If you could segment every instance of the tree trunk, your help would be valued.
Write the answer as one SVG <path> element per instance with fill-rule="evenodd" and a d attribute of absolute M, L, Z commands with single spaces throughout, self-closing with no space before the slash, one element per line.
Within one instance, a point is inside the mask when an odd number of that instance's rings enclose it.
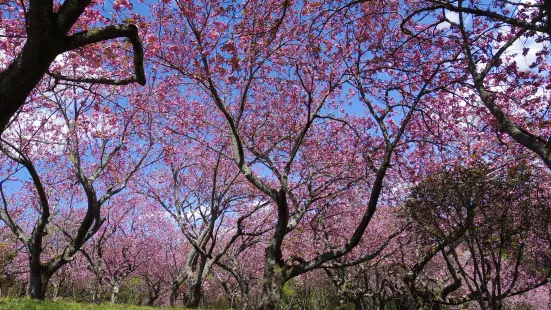
<path fill-rule="evenodd" d="M 202 295 L 202 285 L 203 279 L 208 273 L 212 264 L 212 263 L 207 266 L 207 258 L 201 255 L 196 256 L 197 269 L 193 270 L 193 266 L 189 266 L 189 270 L 186 272 L 188 281 L 188 298 L 185 305 L 188 308 L 198 308 L 200 304 Z"/>
<path fill-rule="evenodd" d="M 502 310 L 503 308 L 502 300 L 495 297 L 492 297 L 491 302 L 491 309 L 494 310 Z"/>
<path fill-rule="evenodd" d="M 60 283 L 54 281 L 53 284 L 53 289 L 52 300 L 57 300 L 60 287 Z"/>
<path fill-rule="evenodd" d="M 175 307 L 179 294 L 179 289 L 181 285 L 182 284 L 178 281 L 174 281 L 172 284 L 172 286 L 170 298 L 170 307 Z"/>
<path fill-rule="evenodd" d="M 282 253 L 282 248 L 283 240 L 286 234 L 289 215 L 289 210 L 285 191 L 281 188 L 278 193 L 278 198 L 276 202 L 278 209 L 278 222 L 274 234 L 270 240 L 270 244 L 266 250 L 265 254 L 264 271 L 262 282 L 262 289 L 259 307 L 260 310 L 276 310 L 279 306 L 284 285 L 286 281 L 284 273 L 285 271 L 285 264 Z"/>
<path fill-rule="evenodd" d="M 280 302 L 283 288 L 285 282 L 283 274 L 283 268 L 275 264 L 266 266 L 262 282 L 262 291 L 261 295 L 260 300 L 259 310 L 276 310 Z"/>
<path fill-rule="evenodd" d="M 153 306 L 156 300 L 159 298 L 160 294 L 161 285 L 160 282 L 156 284 L 152 283 L 150 284 L 148 291 L 148 299 L 146 305 L 149 306 Z"/>
<path fill-rule="evenodd" d="M 354 305 L 354 309 L 357 310 L 364 310 L 364 309 L 363 305 L 362 300 L 361 298 L 357 298 L 356 300 L 355 298 Z"/>
<path fill-rule="evenodd" d="M 188 308 L 192 308 L 193 309 L 198 308 L 201 300 L 201 296 L 202 292 L 201 287 L 201 283 L 196 281 L 192 281 L 188 289 L 188 298 L 185 306 Z"/>
<path fill-rule="evenodd" d="M 148 296 L 147 303 L 146 301 L 146 306 L 154 306 L 155 301 L 157 300 L 159 296 L 157 295 L 150 296 L 152 295 Z"/>
<path fill-rule="evenodd" d="M 247 284 L 243 283 L 239 278 L 239 284 L 241 296 L 241 309 L 244 310 L 248 310 L 249 308 L 249 290 Z"/>
<path fill-rule="evenodd" d="M 249 298 L 247 293 L 246 295 L 242 295 L 241 309 L 244 310 L 248 310 L 249 308 Z"/>
<path fill-rule="evenodd" d="M 386 304 L 385 299 L 386 298 L 382 297 L 379 299 L 379 303 L 378 306 L 380 310 L 382 310 L 386 309 Z"/>
<path fill-rule="evenodd" d="M 54 42 L 51 36 L 44 33 L 43 38 L 37 39 L 38 38 L 29 39 L 18 56 L 14 60 L 4 71 L 0 72 L 0 134 L 3 132 L 10 119 L 24 103 L 27 97 L 39 82 L 51 63 L 55 58 L 58 52 L 52 46 Z M 44 25 L 44 29 L 47 29 L 47 25 Z"/>
<path fill-rule="evenodd" d="M 101 303 L 102 295 L 102 281 L 100 278 L 96 278 L 96 281 L 94 281 L 94 289 L 92 299 L 93 302 L 98 304 Z"/>
<path fill-rule="evenodd" d="M 115 304 L 117 301 L 120 287 L 121 286 L 117 283 L 113 285 L 113 287 L 111 297 L 111 303 Z"/>
<path fill-rule="evenodd" d="M 247 310 L 249 309 L 248 298 L 249 297 L 247 297 L 243 299 L 241 307 L 242 310 Z"/>
<path fill-rule="evenodd" d="M 27 294 L 30 298 L 42 300 L 45 298 L 46 293 L 50 277 L 46 275 L 39 271 L 35 271 L 31 270 L 30 275 L 29 281 L 27 289 Z"/>

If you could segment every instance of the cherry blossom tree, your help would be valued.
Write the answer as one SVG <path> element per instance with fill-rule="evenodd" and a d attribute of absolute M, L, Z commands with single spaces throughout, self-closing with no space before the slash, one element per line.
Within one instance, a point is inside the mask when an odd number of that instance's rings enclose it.
<path fill-rule="evenodd" d="M 243 181 L 240 177 L 241 173 L 231 165 L 217 152 L 198 149 L 199 153 L 192 157 L 183 159 L 179 156 L 170 157 L 170 152 L 166 155 L 165 167 L 160 167 L 150 174 L 151 179 L 160 180 L 156 183 L 150 182 L 143 183 L 143 194 L 150 199 L 152 204 L 158 205 L 174 220 L 185 237 L 192 247 L 187 253 L 183 269 L 173 283 L 171 304 L 175 303 L 179 287 L 185 283 L 188 290 L 186 306 L 192 308 L 198 307 L 202 294 L 202 284 L 213 268 L 243 233 L 247 234 L 242 223 L 267 203 L 261 201 L 256 204 L 249 202 L 255 200 L 247 192 L 247 188 L 243 186 Z M 255 204 L 248 209 L 245 204 Z"/>
<path fill-rule="evenodd" d="M 147 226 L 143 222 L 141 211 L 136 205 L 135 199 L 123 200 L 118 196 L 103 209 L 106 221 L 102 227 L 81 251 L 86 259 L 89 269 L 96 278 L 93 293 L 92 300 L 96 302 L 102 302 L 102 292 L 104 282 L 110 287 L 111 294 L 110 303 L 116 303 L 121 285 L 130 276 L 138 271 L 154 257 L 153 253 L 160 251 L 158 243 L 147 231 Z"/>
<path fill-rule="evenodd" d="M 154 142 L 151 134 L 140 130 L 151 124 L 151 118 L 122 107 L 117 113 L 106 106 L 101 114 L 98 107 L 101 96 L 77 92 L 74 87 L 70 87 L 44 99 L 43 105 L 51 107 L 47 110 L 39 108 L 27 117 L 18 119 L 17 126 L 4 134 L 1 143 L 1 150 L 3 154 L 5 177 L 2 182 L 2 206 L 0 218 L 25 247 L 29 258 L 30 275 L 28 289 L 28 295 L 34 298 L 44 299 L 49 280 L 54 273 L 74 258 L 82 247 L 101 227 L 106 219 L 101 216 L 101 207 L 111 198 L 125 189 L 130 179 L 148 160 Z M 5 189 L 6 182 L 19 183 L 20 190 Z M 128 149 L 129 143 L 136 143 L 131 154 Z M 143 134 L 146 141 L 138 139 Z"/>
<path fill-rule="evenodd" d="M 416 239 L 413 243 L 420 254 L 405 276 L 405 281 L 419 307 L 439 308 L 443 305 L 456 305 L 476 301 L 481 309 L 502 309 L 504 299 L 535 289 L 548 281 L 548 273 L 534 271 L 533 267 L 542 264 L 541 258 L 546 250 L 547 212 L 547 205 L 527 167 L 521 165 L 504 173 L 502 169 L 490 170 L 486 167 L 472 168 L 461 168 L 435 176 L 416 187 L 407 203 L 406 210 L 415 223 Z M 405 251 L 413 252 L 412 248 Z"/>
<path fill-rule="evenodd" d="M 99 3 L 90 1 L 70 0 L 61 3 L 51 0 L 34 0 L 25 2 L 13 1 L 3 1 L 0 5 L 2 9 L 0 15 L 2 23 L 0 27 L 2 43 L 0 50 L 1 60 L 0 73 L 0 133 L 4 132 L 11 118 L 24 103 L 31 93 L 40 82 L 44 75 L 49 74 L 59 80 L 66 80 L 117 85 L 121 85 L 137 82 L 142 85 L 146 83 L 143 62 L 143 49 L 136 25 L 127 23 L 109 25 L 112 21 L 104 18 L 100 8 Z M 67 77 L 57 72 L 50 72 L 49 68 L 59 55 L 101 42 L 118 38 L 127 38 L 133 46 L 135 77 L 120 79 L 115 79 L 108 76 L 102 77 L 87 76 L 82 78 L 78 77 Z M 79 62 L 81 66 L 85 63 L 84 59 Z M 132 6 L 127 1 L 126 6 Z"/>
<path fill-rule="evenodd" d="M 473 106 L 480 105 L 486 109 L 485 119 L 499 134 L 505 133 L 513 140 L 538 155 L 547 167 L 551 167 L 549 154 L 548 109 L 548 87 L 546 77 L 549 73 L 549 38 L 550 30 L 548 18 L 549 12 L 546 1 L 493 1 L 488 3 L 476 1 L 413 1 L 408 4 L 402 26 L 403 31 L 412 35 L 421 36 L 433 42 L 434 46 L 447 45 L 449 49 L 460 52 L 462 56 L 458 59 L 454 74 L 462 75 L 466 78 L 449 90 L 456 101 L 464 101 Z"/>
<path fill-rule="evenodd" d="M 163 306 L 183 303 L 189 308 L 227 306 L 249 309 L 354 307 L 360 309 L 391 307 L 443 308 L 456 306 L 501 309 L 527 303 L 541 308 L 533 299 L 547 295 L 551 263 L 551 214 L 548 210 L 549 150 L 549 12 L 546 1 L 463 1 L 419 0 L 397 1 L 184 1 L 96 1 L 0 0 L 0 288 L 27 287 L 27 294 L 34 298 L 59 297 Z"/>
<path fill-rule="evenodd" d="M 311 3 L 272 2 L 237 4 L 206 2 L 177 2 L 174 6 L 160 4 L 155 8 L 161 22 L 156 27 L 161 35 L 157 50 L 152 51 L 176 90 L 186 86 L 186 90 L 178 100 L 190 115 L 208 115 L 212 130 L 214 137 L 225 137 L 232 149 L 224 155 L 232 159 L 243 175 L 257 191 L 273 202 L 275 227 L 266 250 L 261 309 L 275 309 L 284 283 L 293 278 L 349 253 L 358 245 L 376 210 L 386 175 L 394 158 L 399 158 L 407 150 L 408 140 L 404 136 L 422 98 L 439 88 L 438 84 L 447 82 L 439 73 L 445 64 L 420 41 L 408 40 L 396 27 L 399 16 L 392 14 L 399 3 L 369 4 L 340 11 L 338 15 L 327 16 L 335 7 Z M 299 227 L 309 222 L 312 214 L 320 214 L 345 201 L 350 204 L 360 203 L 365 206 L 352 230 L 339 246 L 284 254 L 284 241 Z M 212 137 L 178 130 L 193 119 L 181 117 L 174 121 L 173 129 L 213 148 Z M 351 97 L 362 103 L 367 114 L 360 117 L 349 117 L 340 110 Z"/>

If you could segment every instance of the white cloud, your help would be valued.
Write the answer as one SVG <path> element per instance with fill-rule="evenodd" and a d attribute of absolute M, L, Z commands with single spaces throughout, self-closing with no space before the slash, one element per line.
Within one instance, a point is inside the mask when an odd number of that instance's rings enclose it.
<path fill-rule="evenodd" d="M 445 13 L 446 18 L 450 21 L 454 23 L 459 23 L 459 14 L 457 13 L 446 10 Z M 448 28 L 451 26 L 450 23 L 446 22 L 442 23 L 441 23 L 436 27 L 440 30 L 443 30 Z"/>
<path fill-rule="evenodd" d="M 534 38 L 530 38 L 526 39 L 520 39 L 515 42 L 510 48 L 510 52 L 517 54 L 514 59 L 521 70 L 528 70 L 530 65 L 535 62 L 537 57 L 536 54 L 541 51 L 544 47 L 542 43 L 535 42 Z M 522 51 L 526 48 L 528 49 L 528 53 L 524 56 Z"/>

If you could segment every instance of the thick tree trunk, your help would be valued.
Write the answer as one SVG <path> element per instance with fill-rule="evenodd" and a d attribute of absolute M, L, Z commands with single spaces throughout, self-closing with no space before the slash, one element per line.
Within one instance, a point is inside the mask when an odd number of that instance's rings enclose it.
<path fill-rule="evenodd" d="M 503 309 L 503 305 L 502 300 L 494 297 L 492 297 L 491 302 L 490 308 L 493 310 L 501 310 Z"/>
<path fill-rule="evenodd" d="M 354 305 L 354 309 L 357 310 L 364 310 L 364 309 L 363 305 L 362 300 L 361 298 L 357 298 L 356 300 L 355 298 Z"/>
<path fill-rule="evenodd" d="M 383 310 L 386 309 L 386 304 L 384 296 L 383 298 L 382 296 L 379 300 L 378 304 L 379 310 Z"/>
<path fill-rule="evenodd" d="M 187 278 L 188 290 L 188 298 L 185 306 L 188 308 L 198 308 L 201 301 L 202 293 L 202 287 L 203 279 L 208 273 L 212 265 L 207 266 L 207 257 L 197 255 L 197 269 L 193 270 L 193 266 L 190 266 L 190 270 L 186 272 L 188 274 Z"/>
<path fill-rule="evenodd" d="M 242 283 L 240 283 L 241 299 L 241 309 L 244 310 L 248 310 L 249 308 L 249 293 L 248 286 Z"/>
<path fill-rule="evenodd" d="M 281 300 L 283 286 L 285 282 L 283 274 L 283 268 L 275 264 L 270 265 L 272 266 L 266 265 L 265 270 L 262 282 L 262 291 L 260 301 L 259 310 L 276 310 Z"/>
<path fill-rule="evenodd" d="M 31 270 L 27 290 L 27 294 L 30 298 L 42 300 L 45 298 L 46 293 L 50 278 L 50 277 L 39 271 Z"/>
<path fill-rule="evenodd" d="M 194 309 L 199 307 L 200 302 L 202 293 L 201 287 L 201 283 L 196 281 L 194 281 L 190 283 L 188 290 L 188 298 L 185 306 L 188 308 Z"/>
<path fill-rule="evenodd" d="M 153 306 L 156 300 L 159 298 L 160 294 L 161 285 L 160 282 L 156 283 L 150 282 L 148 280 L 148 293 L 146 305 L 149 306 Z"/>
<path fill-rule="evenodd" d="M 150 297 L 149 295 L 146 303 L 146 306 L 154 306 L 155 301 L 158 299 L 159 295 L 150 295 Z"/>
<path fill-rule="evenodd" d="M 155 297 L 148 297 L 148 299 L 145 305 L 151 307 L 153 306 L 155 301 L 156 301 L 157 298 Z M 141 302 L 140 303 L 141 305 Z"/>
<path fill-rule="evenodd" d="M 282 243 L 287 231 L 287 226 L 289 219 L 289 208 L 287 204 L 286 192 L 281 188 L 278 193 L 278 198 L 276 201 L 278 209 L 278 222 L 275 230 L 265 254 L 264 273 L 262 283 L 262 291 L 260 301 L 259 309 L 264 310 L 273 310 L 277 309 L 280 302 L 284 284 L 287 280 L 284 275 L 285 269 L 285 265 L 282 253 Z"/>
<path fill-rule="evenodd" d="M 51 47 L 55 41 L 52 37 L 47 35 L 48 31 L 44 31 L 44 35 L 40 40 L 35 38 L 29 40 L 25 45 L 22 51 L 17 57 L 4 71 L 0 72 L 0 134 L 3 132 L 10 119 L 23 104 L 28 96 L 38 83 L 47 70 L 50 64 L 55 58 L 58 51 Z M 44 25 L 44 29 L 47 30 L 47 25 Z"/>

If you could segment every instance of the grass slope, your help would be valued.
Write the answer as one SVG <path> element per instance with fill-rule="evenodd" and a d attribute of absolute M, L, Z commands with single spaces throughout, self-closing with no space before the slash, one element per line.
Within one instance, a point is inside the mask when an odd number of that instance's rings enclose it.
<path fill-rule="evenodd" d="M 61 301 L 40 301 L 28 299 L 0 299 L 0 310 L 157 310 L 162 308 L 149 307 L 121 304 L 100 304 L 102 305 L 80 303 Z M 170 309 L 185 310 L 185 308 L 172 308 Z"/>

